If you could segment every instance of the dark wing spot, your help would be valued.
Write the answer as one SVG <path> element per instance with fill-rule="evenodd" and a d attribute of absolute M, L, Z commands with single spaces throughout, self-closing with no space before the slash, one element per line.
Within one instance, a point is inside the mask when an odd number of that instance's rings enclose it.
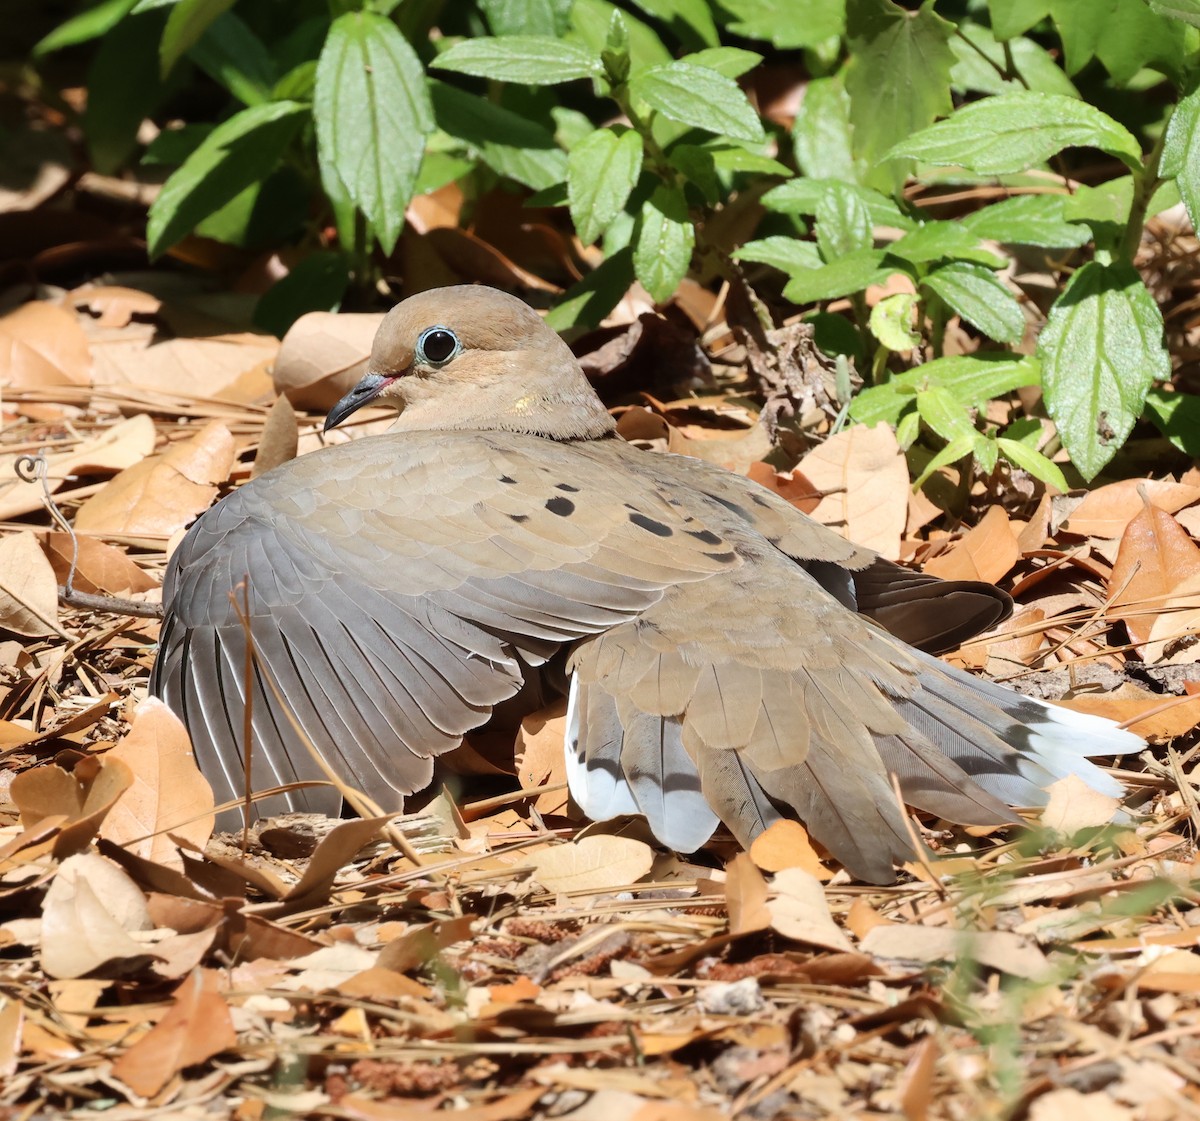
<path fill-rule="evenodd" d="M 547 510 L 559 516 L 568 516 L 574 512 L 575 508 L 575 504 L 569 499 L 562 497 L 554 497 L 546 501 L 545 506 Z"/>
<path fill-rule="evenodd" d="M 522 523 L 529 520 L 529 515 L 523 514 L 508 514 L 511 520 L 517 523 Z"/>
<path fill-rule="evenodd" d="M 629 520 L 634 524 L 660 537 L 668 537 L 673 535 L 673 530 L 665 524 L 638 512 L 629 514 Z"/>
<path fill-rule="evenodd" d="M 700 531 L 690 530 L 686 531 L 688 534 L 704 544 L 717 545 L 722 543 L 722 538 L 709 530 L 705 529 Z"/>
<path fill-rule="evenodd" d="M 498 481 L 503 484 L 515 484 L 516 480 L 513 478 L 506 475 L 500 476 Z"/>
<path fill-rule="evenodd" d="M 573 486 L 565 483 L 555 484 L 555 489 L 569 493 L 579 493 L 579 488 Z"/>
<path fill-rule="evenodd" d="M 730 552 L 708 553 L 703 554 L 708 558 L 721 563 L 732 563 L 738 555 L 734 552 Z"/>

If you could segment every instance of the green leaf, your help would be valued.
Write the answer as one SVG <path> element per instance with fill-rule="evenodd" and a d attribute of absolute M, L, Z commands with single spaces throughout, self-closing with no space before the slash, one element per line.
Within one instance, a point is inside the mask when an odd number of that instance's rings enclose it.
<path fill-rule="evenodd" d="M 1001 454 L 1012 463 L 1047 485 L 1055 487 L 1059 492 L 1065 494 L 1071 488 L 1060 468 L 1039 451 L 1021 442 L 1003 437 L 997 437 L 995 442 Z"/>
<path fill-rule="evenodd" d="M 494 35 L 501 36 L 526 35 L 555 37 L 563 35 L 570 25 L 571 0 L 480 0 L 479 7 L 483 12 Z"/>
<path fill-rule="evenodd" d="M 735 145 L 724 144 L 719 141 L 708 141 L 704 150 L 708 152 L 715 167 L 723 171 L 751 173 L 764 176 L 783 177 L 791 177 L 793 173 L 787 166 L 771 158 Z M 677 150 L 678 146 L 671 149 L 672 157 Z"/>
<path fill-rule="evenodd" d="M 1039 165 L 1067 147 L 1093 147 L 1121 160 L 1134 169 L 1141 168 L 1140 147 L 1130 131 L 1090 104 L 1066 96 L 1025 92 L 1016 92 L 972 102 L 959 108 L 952 116 L 896 144 L 888 154 L 892 156 L 908 156 L 936 165 L 957 165 L 979 174 L 996 175 L 1021 171 Z"/>
<path fill-rule="evenodd" d="M 932 221 L 923 223 L 888 246 L 888 253 L 916 265 L 950 258 L 973 261 L 996 268 L 1004 267 L 1007 262 L 980 245 L 978 238 L 961 224 L 945 221 Z"/>
<path fill-rule="evenodd" d="M 1009 343 L 1018 343 L 1024 334 L 1025 320 L 1019 304 L 1010 290 L 991 270 L 972 263 L 953 262 L 931 271 L 920 283 L 932 291 L 960 316 L 990 338 Z"/>
<path fill-rule="evenodd" d="M 551 85 L 583 78 L 600 77 L 603 72 L 599 57 L 590 50 L 570 42 L 544 36 L 509 36 L 501 38 L 480 37 L 455 43 L 432 62 L 431 67 L 497 80 L 517 82 L 532 85 Z"/>
<path fill-rule="evenodd" d="M 818 248 L 814 243 L 787 236 L 777 235 L 746 243 L 732 254 L 735 260 L 768 264 L 787 273 L 797 273 L 808 270 L 820 269 L 824 263 Z"/>
<path fill-rule="evenodd" d="M 821 46 L 825 41 L 841 36 L 845 28 L 845 0 L 721 0 L 720 7 L 733 16 L 727 25 L 729 31 L 747 38 L 767 41 L 782 50 Z"/>
<path fill-rule="evenodd" d="M 1200 229 L 1200 141 L 1200 87 L 1182 99 L 1175 108 L 1168 122 L 1160 164 L 1160 176 L 1175 178 L 1194 229 Z"/>
<path fill-rule="evenodd" d="M 597 130 L 572 150 L 567 160 L 567 178 L 570 213 L 580 239 L 585 244 L 593 243 L 606 226 L 624 207 L 641 172 L 643 152 L 640 134 L 629 129 L 619 135 L 610 128 Z"/>
<path fill-rule="evenodd" d="M 1049 194 L 1015 196 L 986 206 L 960 219 L 961 225 L 976 237 L 1005 243 L 1029 245 L 1047 248 L 1068 248 L 1084 245 L 1091 239 L 1091 231 L 1083 224 L 1068 221 L 1065 215 L 1066 196 Z"/>
<path fill-rule="evenodd" d="M 988 0 L 988 8 L 993 33 L 998 40 L 1008 40 L 1023 34 L 1048 15 L 1051 7 L 1050 0 Z"/>
<path fill-rule="evenodd" d="M 958 34 L 949 42 L 957 60 L 951 74 L 951 81 L 956 90 L 996 94 L 1022 89 L 1079 97 L 1078 91 L 1049 52 L 1031 39 L 1020 37 L 1011 38 L 1005 43 L 998 42 L 991 30 L 977 23 L 966 21 L 958 25 Z"/>
<path fill-rule="evenodd" d="M 769 210 L 788 214 L 815 215 L 821 200 L 828 192 L 850 189 L 865 206 L 873 227 L 888 226 L 906 230 L 915 229 L 918 224 L 900 210 L 896 203 L 873 189 L 834 179 L 796 178 L 773 189 L 761 198 L 763 205 Z"/>
<path fill-rule="evenodd" d="M 836 184 L 821 195 L 815 210 L 817 241 L 825 261 L 829 262 L 852 252 L 873 248 L 872 224 L 866 207 L 853 189 L 847 184 Z"/>
<path fill-rule="evenodd" d="M 1176 448 L 1193 458 L 1200 458 L 1200 398 L 1192 394 L 1170 391 L 1161 387 L 1152 387 L 1146 396 L 1146 413 L 1149 418 Z"/>
<path fill-rule="evenodd" d="M 859 182 L 860 170 L 853 156 L 850 120 L 850 99 L 839 77 L 811 79 L 794 122 L 792 135 L 797 164 L 808 179 L 839 179 L 851 182 Z"/>
<path fill-rule="evenodd" d="M 893 148 L 898 139 L 906 138 L 952 110 L 949 77 L 955 58 L 948 45 L 955 27 L 934 12 L 932 4 L 925 2 L 917 12 L 906 11 L 890 0 L 847 0 L 847 31 L 851 55 L 844 79 L 850 99 L 855 152 L 873 167 L 866 181 L 890 193 L 902 186 L 907 169 L 901 164 L 886 164 L 897 155 Z"/>
<path fill-rule="evenodd" d="M 430 80 L 429 89 L 436 121 L 441 129 L 474 148 L 486 164 L 499 174 L 523 184 L 536 191 L 561 183 L 567 175 L 567 156 L 558 146 L 548 130 L 519 114 L 442 82 Z"/>
<path fill-rule="evenodd" d="M 137 0 L 102 0 L 98 4 L 65 21 L 48 34 L 34 46 L 32 53 L 36 59 L 52 52 L 101 37 L 117 25 L 136 6 Z"/>
<path fill-rule="evenodd" d="M 931 458 L 913 484 L 913 489 L 918 490 L 940 468 L 959 461 L 975 453 L 982 438 L 979 433 L 973 432 L 971 436 L 962 436 L 950 442 L 939 452 Z"/>
<path fill-rule="evenodd" d="M 292 241 L 301 233 L 310 214 L 311 200 L 311 186 L 294 168 L 284 165 L 277 168 L 262 181 L 251 184 L 223 206 L 197 223 L 193 232 L 198 236 L 249 249 L 274 248 Z"/>
<path fill-rule="evenodd" d="M 759 53 L 739 48 L 723 46 L 715 46 L 689 55 L 683 60 L 690 64 L 704 66 L 717 72 L 731 79 L 735 79 L 752 70 L 763 61 L 763 56 Z"/>
<path fill-rule="evenodd" d="M 764 135 L 761 122 L 744 93 L 733 80 L 705 67 L 685 62 L 673 62 L 662 66 L 654 67 L 634 76 L 630 83 L 631 90 L 635 96 L 671 120 L 711 132 L 749 141 L 761 141 Z"/>
<path fill-rule="evenodd" d="M 219 209 L 248 187 L 266 178 L 299 128 L 308 111 L 305 106 L 290 102 L 280 102 L 247 108 L 216 127 L 167 181 L 150 208 L 147 229 L 147 243 L 151 257 L 158 257 L 181 239 L 206 217 Z"/>
<path fill-rule="evenodd" d="M 305 258 L 285 276 L 264 293 L 256 305 L 254 313 L 255 325 L 281 338 L 297 319 L 311 311 L 337 311 L 350 279 L 348 258 L 342 253 L 318 251 Z"/>
<path fill-rule="evenodd" d="M 1144 67 L 1152 65 L 1168 75 L 1177 76 L 1183 60 L 1183 42 L 1177 33 L 1178 27 L 1154 14 L 1142 0 L 1050 0 L 1051 14 L 1063 45 L 1065 66 L 1067 74 L 1077 74 L 1094 58 L 1098 58 L 1118 85 L 1128 82 Z"/>
<path fill-rule="evenodd" d="M 545 318 L 546 324 L 558 332 L 571 328 L 595 328 L 606 317 L 625 295 L 635 278 L 631 250 L 624 249 L 608 256 L 596 269 L 567 291 Z"/>
<path fill-rule="evenodd" d="M 619 14 L 628 34 L 631 73 L 636 74 L 645 69 L 670 62 L 673 57 L 651 27 L 605 0 L 575 0 L 571 9 L 571 22 L 577 36 L 594 54 L 597 60 L 606 48 L 614 14 Z"/>
<path fill-rule="evenodd" d="M 689 269 L 695 238 L 695 229 L 689 217 L 685 199 L 679 189 L 661 186 L 642 207 L 640 228 L 634 249 L 633 262 L 636 276 L 657 303 L 665 302 L 673 295 Z"/>
<path fill-rule="evenodd" d="M 414 51 L 392 22 L 376 14 L 350 12 L 339 17 L 333 24 L 319 58 L 313 108 L 321 164 L 334 167 L 350 197 L 374 227 L 385 253 L 390 253 L 397 242 L 422 158 L 426 138 L 435 128 L 424 72 Z"/>
<path fill-rule="evenodd" d="M 688 45 L 700 44 L 711 49 L 719 46 L 719 35 L 710 10 L 705 0 L 634 0 L 635 5 L 648 15 L 668 25 L 675 34 Z"/>
<path fill-rule="evenodd" d="M 1194 27 L 1200 28 L 1200 0 L 1148 0 L 1150 9 L 1158 14 L 1181 21 Z"/>
<path fill-rule="evenodd" d="M 143 15 L 132 15 L 123 20 L 103 37 L 87 73 L 88 102 L 84 117 L 84 129 L 94 170 L 103 174 L 114 174 L 138 148 L 137 134 L 143 120 L 150 116 L 165 97 L 167 88 L 159 72 L 157 49 L 163 26 L 162 13 L 151 12 Z"/>
<path fill-rule="evenodd" d="M 1038 353 L 1043 365 L 1043 384 L 1046 406 L 1076 467 L 1087 481 L 1095 477 L 1122 445 L 1140 415 L 1149 385 L 1170 376 L 1170 361 L 1162 342 L 1163 324 L 1161 312 L 1135 269 L 1127 263 L 1105 265 L 1092 261 L 1080 267 L 1054 305 L 1039 339 Z"/>
<path fill-rule="evenodd" d="M 912 293 L 895 293 L 880 300 L 871 311 L 868 324 L 870 331 L 881 344 L 889 350 L 897 352 L 906 352 L 920 345 L 922 336 L 912 327 L 916 298 Z"/>
<path fill-rule="evenodd" d="M 884 283 L 899 268 L 883 266 L 885 253 L 881 250 L 860 250 L 812 271 L 796 274 L 784 289 L 784 298 L 801 305 L 821 300 L 833 299 L 863 291 L 870 285 Z"/>
<path fill-rule="evenodd" d="M 227 12 L 217 18 L 188 53 L 192 61 L 246 105 L 256 105 L 272 99 L 276 76 L 274 63 L 265 45 L 236 14 Z M 301 100 L 282 94 L 274 94 L 275 100 Z"/>
<path fill-rule="evenodd" d="M 162 75 L 168 75 L 182 56 L 196 45 L 214 21 L 231 7 L 235 0 L 179 0 L 171 9 L 166 24 L 160 46 L 160 62 Z"/>
<path fill-rule="evenodd" d="M 938 436 L 947 441 L 964 440 L 973 441 L 978 434 L 961 401 L 946 389 L 931 387 L 917 394 L 917 406 L 920 417 Z"/>

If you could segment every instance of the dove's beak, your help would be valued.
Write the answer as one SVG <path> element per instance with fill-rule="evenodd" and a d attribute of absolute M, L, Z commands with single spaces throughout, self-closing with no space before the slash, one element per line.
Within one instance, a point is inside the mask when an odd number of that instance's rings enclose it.
<path fill-rule="evenodd" d="M 351 390 L 338 401 L 328 413 L 323 430 L 327 432 L 341 423 L 356 411 L 377 398 L 380 394 L 396 378 L 368 372 Z"/>

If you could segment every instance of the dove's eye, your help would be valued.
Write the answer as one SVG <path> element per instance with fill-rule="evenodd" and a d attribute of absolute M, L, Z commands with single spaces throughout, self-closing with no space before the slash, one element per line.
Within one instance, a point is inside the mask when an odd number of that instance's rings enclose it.
<path fill-rule="evenodd" d="M 462 350 L 461 342 L 453 331 L 443 326 L 433 326 L 422 332 L 417 342 L 416 357 L 420 362 L 437 367 L 446 364 Z"/>

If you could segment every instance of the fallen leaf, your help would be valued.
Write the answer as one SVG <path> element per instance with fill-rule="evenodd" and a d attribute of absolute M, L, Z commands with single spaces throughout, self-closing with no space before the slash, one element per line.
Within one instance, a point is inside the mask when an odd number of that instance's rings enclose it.
<path fill-rule="evenodd" d="M 1004 577 L 1016 563 L 1020 556 L 1017 538 L 1010 525 L 1008 515 L 1001 505 L 991 505 L 981 520 L 947 551 L 930 560 L 923 568 L 926 573 L 947 580 L 977 580 L 994 584 Z"/>
<path fill-rule="evenodd" d="M 868 931 L 862 942 L 862 950 L 872 956 L 918 962 L 949 961 L 974 961 L 985 967 L 1030 980 L 1044 980 L 1050 975 L 1050 966 L 1041 950 L 1023 936 L 1007 931 L 967 931 L 941 927 L 932 927 L 917 923 L 896 923 L 876 926 Z"/>
<path fill-rule="evenodd" d="M 20 635 L 35 636 L 50 634 L 64 634 L 58 623 L 58 584 L 51 564 L 31 530 L 7 534 L 0 538 L 0 627 Z"/>
<path fill-rule="evenodd" d="M 287 332 L 282 340 L 272 373 L 277 392 L 286 395 L 296 407 L 325 411 L 354 386 L 364 373 L 374 339 L 383 318 L 382 314 L 345 314 L 325 312 L 313 312 L 300 317 Z"/>
<path fill-rule="evenodd" d="M 22 1031 L 24 1020 L 24 1008 L 21 1002 L 14 997 L 0 995 L 0 1078 L 10 1079 L 15 1073 L 22 1050 Z"/>
<path fill-rule="evenodd" d="M 748 477 L 759 483 L 801 510 L 803 513 L 811 515 L 818 506 L 822 496 L 817 487 L 797 469 L 787 473 L 778 472 L 769 464 L 760 461 L 751 464 L 747 473 Z"/>
<path fill-rule="evenodd" d="M 133 776 L 133 783 L 118 799 L 100 827 L 100 835 L 141 857 L 180 871 L 184 864 L 170 832 L 202 848 L 211 836 L 215 824 L 213 791 L 195 763 L 188 734 L 181 721 L 160 699 L 150 697 L 139 704 L 134 714 L 130 731 L 106 757 L 126 763 Z"/>
<path fill-rule="evenodd" d="M 749 852 L 750 857 L 757 866 L 767 872 L 776 872 L 793 867 L 800 868 L 822 881 L 831 879 L 835 872 L 823 864 L 814 847 L 807 831 L 801 823 L 790 819 L 780 819 L 770 826 L 752 842 Z"/>
<path fill-rule="evenodd" d="M 530 855 L 527 862 L 534 866 L 534 878 L 551 892 L 592 891 L 604 888 L 622 889 L 638 881 L 649 872 L 653 864 L 653 853 L 649 846 L 637 839 L 604 834 L 592 834 L 570 843 L 549 846 Z"/>
<path fill-rule="evenodd" d="M 132 773 L 124 763 L 116 759 L 85 757 L 71 774 L 52 762 L 34 767 L 16 776 L 11 783 L 10 794 L 20 813 L 22 824 L 29 829 L 46 818 L 61 815 L 67 819 L 55 839 L 52 850 L 54 857 L 62 859 L 87 847 L 121 794 L 133 783 Z"/>
<path fill-rule="evenodd" d="M 1200 487 L 1167 480 L 1127 479 L 1092 490 L 1085 496 L 1059 528 L 1074 535 L 1116 538 L 1124 533 L 1129 522 L 1143 510 L 1144 503 L 1140 493 L 1145 493 L 1150 504 L 1155 508 L 1171 514 L 1200 501 Z"/>
<path fill-rule="evenodd" d="M 564 749 L 566 701 L 562 701 L 523 718 L 515 742 L 515 754 L 519 783 L 525 788 L 566 784 L 566 775 Z M 564 788 L 537 795 L 534 807 L 542 814 L 564 814 L 568 805 L 568 791 Z"/>
<path fill-rule="evenodd" d="M 741 852 L 726 864 L 725 897 L 731 935 L 740 935 L 768 928 L 771 924 L 771 914 L 767 905 L 769 890 L 765 879 L 749 853 Z"/>
<path fill-rule="evenodd" d="M 251 472 L 252 479 L 290 460 L 297 456 L 299 433 L 296 413 L 287 397 L 280 395 L 268 413 L 259 441 Z"/>
<path fill-rule="evenodd" d="M 68 293 L 67 300 L 77 310 L 87 309 L 97 315 L 97 326 L 103 328 L 123 328 L 131 322 L 134 316 L 153 317 L 159 312 L 162 302 L 159 297 L 139 289 L 113 285 L 93 285 L 87 284 Z"/>
<path fill-rule="evenodd" d="M 1086 1118 L 1090 1121 L 1134 1121 L 1135 1112 L 1113 1100 L 1110 1090 L 1085 1094 L 1067 1086 L 1041 1095 L 1030 1104 L 1028 1111 L 1028 1121 L 1060 1121 L 1064 1118 Z"/>
<path fill-rule="evenodd" d="M 65 533 L 48 533 L 46 539 L 46 547 L 56 580 L 65 585 L 73 558 L 76 564 L 73 580 L 73 589 L 87 593 L 106 593 L 120 596 L 147 591 L 159 587 L 158 582 L 142 569 L 122 550 L 96 539 L 80 536 L 73 538 Z"/>
<path fill-rule="evenodd" d="M 273 337 L 245 332 L 201 338 L 173 338 L 159 341 L 152 333 L 140 338 L 118 337 L 93 341 L 94 379 L 97 385 L 205 399 L 243 400 L 268 394 L 271 386 L 266 367 L 277 357 L 279 344 Z M 235 393 L 233 388 L 248 376 L 255 382 L 255 393 Z"/>
<path fill-rule="evenodd" d="M 838 951 L 853 951 L 853 946 L 841 929 L 833 922 L 820 880 L 800 868 L 786 868 L 776 874 L 771 884 L 775 894 L 767 905 L 771 918 L 771 926 L 777 933 L 794 940 Z"/>
<path fill-rule="evenodd" d="M 290 904 L 303 899 L 308 906 L 316 906 L 318 896 L 323 903 L 339 871 L 357 855 L 360 850 L 377 838 L 380 831 L 391 819 L 390 814 L 376 818 L 348 820 L 336 826 L 323 837 L 312 854 L 301 878 L 283 899 Z"/>
<path fill-rule="evenodd" d="M 872 427 L 856 426 L 835 434 L 801 459 L 796 468 L 824 495 L 811 515 L 814 519 L 834 528 L 845 537 L 892 560 L 899 559 L 901 538 L 906 524 L 909 479 L 907 463 L 891 428 L 885 424 Z"/>
<path fill-rule="evenodd" d="M 112 1069 L 112 1074 L 144 1098 L 158 1093 L 174 1075 L 236 1045 L 237 1038 L 228 1004 L 220 989 L 221 975 L 217 971 L 196 969 L 176 992 L 173 1006 L 154 1027 L 116 1060 Z"/>
<path fill-rule="evenodd" d="M 1051 784 L 1046 788 L 1049 799 L 1041 814 L 1042 825 L 1063 835 L 1069 837 L 1083 829 L 1097 827 L 1109 824 L 1120 805 L 1120 799 L 1098 792 L 1077 776 L 1072 774 Z"/>
<path fill-rule="evenodd" d="M 93 361 L 88 339 L 74 314 L 44 300 L 24 304 L 0 319 L 0 384 L 31 388 L 65 385 L 88 385 Z"/>

